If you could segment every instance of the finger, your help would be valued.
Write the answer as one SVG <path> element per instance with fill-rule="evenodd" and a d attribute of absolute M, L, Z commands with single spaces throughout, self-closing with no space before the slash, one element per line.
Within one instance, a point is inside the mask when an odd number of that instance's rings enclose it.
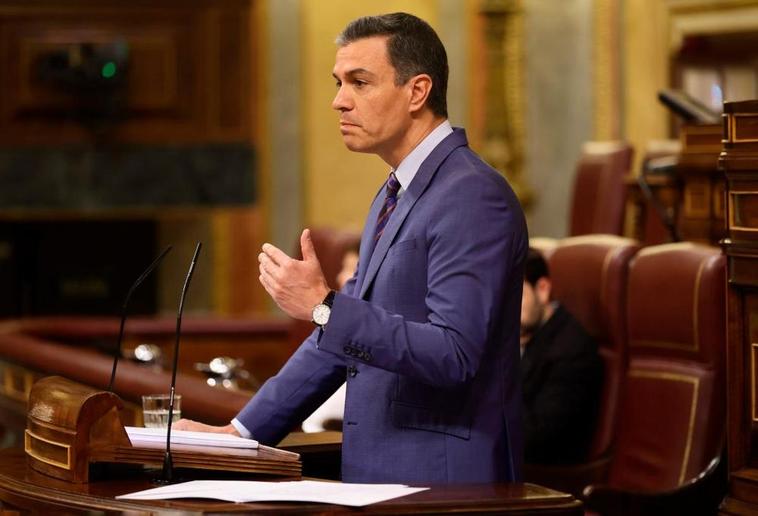
<path fill-rule="evenodd" d="M 264 288 L 272 298 L 275 298 L 274 293 L 274 287 L 270 277 L 266 274 L 262 272 L 259 276 L 259 280 Z"/>
<path fill-rule="evenodd" d="M 281 265 L 292 259 L 288 255 L 276 247 L 271 244 L 267 243 L 262 246 L 263 253 L 269 258 L 277 265 Z"/>
<path fill-rule="evenodd" d="M 269 264 L 265 263 L 261 263 L 259 267 L 259 271 L 261 275 L 265 278 L 268 285 L 272 286 L 276 283 L 276 279 L 271 268 Z"/>
<path fill-rule="evenodd" d="M 259 271 L 266 271 L 269 275 L 273 276 L 277 271 L 279 267 L 276 263 L 267 256 L 263 254 L 259 259 Z"/>
<path fill-rule="evenodd" d="M 306 229 L 302 232 L 300 240 L 302 256 L 304 261 L 316 261 L 318 260 L 312 240 L 310 229 Z"/>

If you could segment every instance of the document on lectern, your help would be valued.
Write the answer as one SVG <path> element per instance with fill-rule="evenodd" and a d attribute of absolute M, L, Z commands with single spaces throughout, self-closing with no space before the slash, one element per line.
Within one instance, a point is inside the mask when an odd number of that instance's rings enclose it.
<path fill-rule="evenodd" d="M 408 495 L 429 489 L 425 487 L 412 487 L 394 484 L 357 484 L 316 481 L 266 482 L 256 481 L 191 481 L 118 496 L 117 499 L 146 500 L 155 500 L 185 498 L 193 498 L 214 499 L 238 503 L 275 501 L 290 502 L 315 502 L 360 507 Z"/>
<path fill-rule="evenodd" d="M 252 439 L 247 439 L 230 434 L 213 433 L 176 430 L 172 430 L 171 435 L 171 443 L 214 447 L 243 448 L 255 449 L 259 447 L 259 443 Z M 162 428 L 124 427 L 133 446 L 137 446 L 141 443 L 165 443 L 167 436 L 167 428 Z"/>

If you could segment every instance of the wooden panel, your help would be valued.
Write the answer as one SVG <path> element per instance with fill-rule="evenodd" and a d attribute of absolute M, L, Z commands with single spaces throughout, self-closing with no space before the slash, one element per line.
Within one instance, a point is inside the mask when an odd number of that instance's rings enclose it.
<path fill-rule="evenodd" d="M 730 231 L 750 231 L 754 232 L 758 231 L 758 191 L 754 192 L 730 192 L 729 197 L 730 208 L 729 227 Z"/>
<path fill-rule="evenodd" d="M 94 118 L 100 133 L 105 125 L 108 137 L 120 142 L 159 143 L 171 142 L 248 141 L 252 139 L 252 109 L 250 23 L 250 2 L 245 0 L 166 2 L 160 3 L 80 0 L 64 3 L 49 0 L 30 3 L 12 3 L 0 8 L 0 74 L 4 79 L 0 85 L 0 137 L 5 144 L 47 144 L 80 142 L 93 140 L 92 121 L 85 120 L 87 114 Z M 125 73 L 123 93 L 115 86 L 111 97 L 106 94 L 112 83 L 102 80 L 80 87 L 65 87 L 40 73 L 42 63 L 56 54 L 70 63 L 87 64 L 87 49 L 97 50 L 120 41 L 129 49 L 127 70 L 116 70 L 116 78 Z M 118 112 L 114 121 L 102 114 L 114 106 Z"/>
<path fill-rule="evenodd" d="M 755 288 L 758 284 L 758 164 L 756 146 L 758 139 L 758 101 L 726 102 L 723 109 L 728 121 L 724 127 L 723 148 L 718 164 L 726 176 L 728 238 L 724 241 L 729 267 L 727 305 L 728 321 L 727 342 L 728 410 L 727 431 L 730 477 L 730 491 L 722 507 L 722 514 L 751 513 L 758 511 L 758 485 L 756 481 L 758 458 L 758 296 Z"/>
<path fill-rule="evenodd" d="M 750 455 L 753 457 L 758 457 L 758 296 L 752 295 L 748 295 L 745 299 L 745 314 L 746 338 L 745 347 L 750 350 L 750 386 L 749 391 L 750 395 L 751 419 L 751 448 Z"/>
<path fill-rule="evenodd" d="M 753 114 L 735 114 L 733 120 L 733 142 L 758 142 L 758 113 Z"/>

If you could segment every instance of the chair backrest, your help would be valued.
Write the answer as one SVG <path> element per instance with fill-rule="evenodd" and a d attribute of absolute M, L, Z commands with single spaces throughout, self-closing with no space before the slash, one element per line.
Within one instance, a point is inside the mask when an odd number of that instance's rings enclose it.
<path fill-rule="evenodd" d="M 636 241 L 612 235 L 587 235 L 562 239 L 552 250 L 548 256 L 553 298 L 561 302 L 582 324 L 597 341 L 600 354 L 604 364 L 604 378 L 597 418 L 596 429 L 590 445 L 588 462 L 607 454 L 613 442 L 618 403 L 619 391 L 626 364 L 625 319 L 625 307 L 628 264 L 639 248 Z"/>
<path fill-rule="evenodd" d="M 623 231 L 626 196 L 625 176 L 629 173 L 633 155 L 633 148 L 625 142 L 608 141 L 610 142 L 588 142 L 583 145 L 582 152 L 577 165 L 571 209 L 569 234 L 572 236 L 588 234 L 607 234 L 622 235 Z"/>
<path fill-rule="evenodd" d="M 629 363 L 622 392 L 616 448 L 608 479 L 611 486 L 627 489 L 660 491 L 674 488 L 701 473 L 712 459 L 720 454 L 725 430 L 725 354 L 726 350 L 725 257 L 717 248 L 689 243 L 680 243 L 646 247 L 630 262 L 627 310 L 627 326 L 629 346 Z"/>

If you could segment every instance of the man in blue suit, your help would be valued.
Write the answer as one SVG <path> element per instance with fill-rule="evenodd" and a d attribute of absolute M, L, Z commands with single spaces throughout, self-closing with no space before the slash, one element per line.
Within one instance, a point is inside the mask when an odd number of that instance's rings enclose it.
<path fill-rule="evenodd" d="M 303 260 L 295 260 L 268 243 L 259 256 L 260 281 L 279 306 L 292 317 L 313 320 L 317 327 L 274 378 L 269 379 L 228 427 L 212 428 L 186 422 L 180 428 L 235 432 L 274 445 L 346 381 L 347 389 L 343 428 L 342 479 L 351 482 L 451 483 L 519 480 L 522 448 L 519 372 L 519 332 L 523 268 L 528 242 L 524 218 L 518 201 L 505 179 L 469 149 L 464 131 L 449 126 L 446 105 L 447 59 L 443 45 L 429 24 L 411 15 L 398 13 L 354 20 L 340 36 L 333 74 L 338 84 L 333 107 L 339 114 L 340 130 L 346 146 L 353 151 L 378 154 L 391 168 L 391 176 L 375 197 L 364 228 L 357 272 L 339 293 L 329 291 L 306 229 L 301 236 Z"/>

